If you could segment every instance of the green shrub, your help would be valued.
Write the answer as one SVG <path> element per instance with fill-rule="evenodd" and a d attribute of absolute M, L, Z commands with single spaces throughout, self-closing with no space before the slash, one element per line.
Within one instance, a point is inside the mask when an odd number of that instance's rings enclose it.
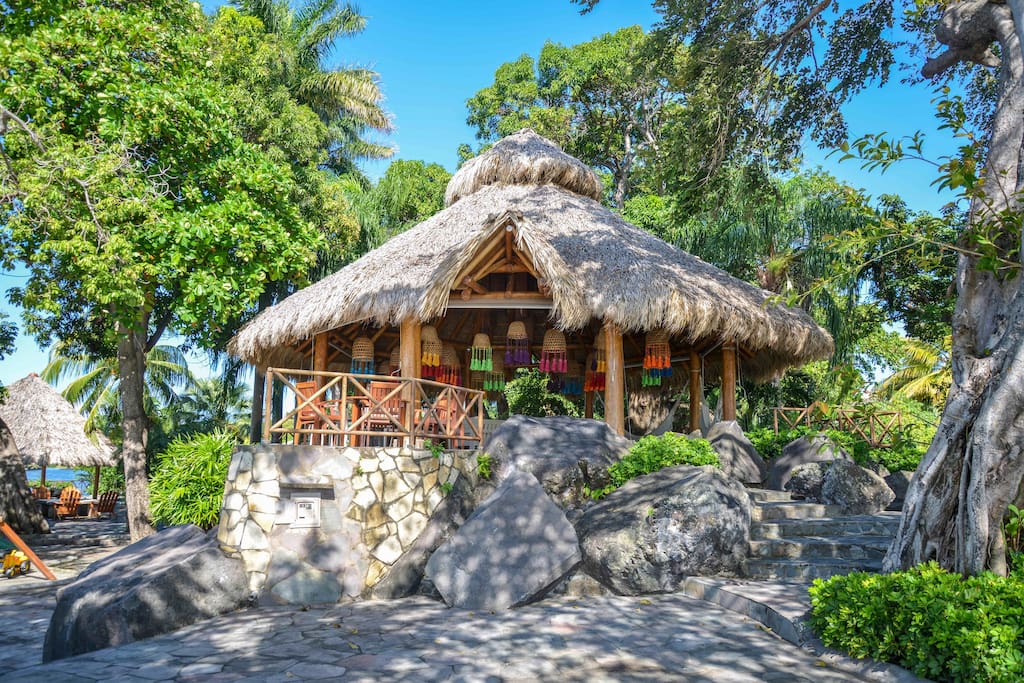
<path fill-rule="evenodd" d="M 477 456 L 477 473 L 480 478 L 488 481 L 492 476 L 493 458 L 487 453 L 483 453 Z"/>
<path fill-rule="evenodd" d="M 719 458 L 706 439 L 692 439 L 680 434 L 670 432 L 660 436 L 646 436 L 637 441 L 620 461 L 609 467 L 608 472 L 611 482 L 609 486 L 591 491 L 591 498 L 599 499 L 634 478 L 672 466 L 685 464 L 699 466 L 707 465 L 720 466 Z"/>
<path fill-rule="evenodd" d="M 903 470 L 915 472 L 926 450 L 915 443 L 907 441 L 899 441 L 890 448 L 884 448 L 872 449 L 869 454 L 869 459 L 877 462 L 893 472 Z"/>
<path fill-rule="evenodd" d="M 773 428 L 758 428 L 746 432 L 747 437 L 758 452 L 765 460 L 769 460 L 780 455 L 784 447 L 794 440 L 817 431 L 805 426 L 801 426 L 790 430 L 780 430 L 777 434 Z"/>
<path fill-rule="evenodd" d="M 516 372 L 516 377 L 507 383 L 504 391 L 510 414 L 538 417 L 561 415 L 581 417 L 581 411 L 575 403 L 565 396 L 548 390 L 548 375 L 532 368 L 519 368 Z"/>
<path fill-rule="evenodd" d="M 855 657 L 869 657 L 898 664 L 920 676 L 939 681 L 1003 683 L 1024 680 L 1024 575 L 1014 573 L 1005 578 L 989 573 L 967 578 L 944 571 L 932 561 L 908 571 L 885 575 L 858 573 L 816 581 L 810 589 L 812 610 L 810 623 L 825 645 L 843 650 Z"/>
<path fill-rule="evenodd" d="M 231 455 L 236 443 L 235 434 L 220 430 L 211 434 L 200 434 L 174 439 L 164 453 L 158 456 L 158 462 L 150 482 L 151 510 L 155 521 L 166 525 L 195 524 L 207 530 L 217 524 Z"/>

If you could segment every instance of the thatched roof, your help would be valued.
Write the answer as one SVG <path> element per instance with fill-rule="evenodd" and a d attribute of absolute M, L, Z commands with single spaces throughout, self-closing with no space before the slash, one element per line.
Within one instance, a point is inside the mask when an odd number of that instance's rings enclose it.
<path fill-rule="evenodd" d="M 85 418 L 55 389 L 36 374 L 32 373 L 8 386 L 9 397 L 0 407 L 0 416 L 9 428 L 27 466 L 53 466 L 76 467 L 109 466 L 114 464 L 113 446 L 101 436 L 96 443 L 84 433 Z"/>
<path fill-rule="evenodd" d="M 529 253 L 552 296 L 551 322 L 564 330 L 582 329 L 595 319 L 612 321 L 629 333 L 664 328 L 677 338 L 689 340 L 733 339 L 751 356 L 741 361 L 746 376 L 763 377 L 777 374 L 787 367 L 830 356 L 833 340 L 805 312 L 769 302 L 771 294 L 744 282 L 626 222 L 593 198 L 556 184 L 538 184 L 545 174 L 530 175 L 521 159 L 531 150 L 539 149 L 551 180 L 566 181 L 575 189 L 593 190 L 575 174 L 557 170 L 551 159 L 567 158 L 585 168 L 531 131 L 506 138 L 476 160 L 465 177 L 456 174 L 448 193 L 457 202 L 334 274 L 298 292 L 260 314 L 237 334 L 227 349 L 248 362 L 281 367 L 302 367 L 293 345 L 313 335 L 360 321 L 387 326 L 413 316 L 426 323 L 444 315 L 455 279 L 480 248 L 511 223 L 517 247 Z M 506 157 L 523 169 L 503 175 L 489 170 Z M 506 184 L 517 177 L 532 178 L 538 182 Z"/>
<path fill-rule="evenodd" d="M 488 185 L 555 185 L 599 201 L 603 192 L 602 184 L 592 169 L 582 162 L 564 152 L 553 143 L 527 128 L 501 140 L 486 152 L 466 162 L 452 178 L 447 187 L 445 201 L 448 206 Z"/>

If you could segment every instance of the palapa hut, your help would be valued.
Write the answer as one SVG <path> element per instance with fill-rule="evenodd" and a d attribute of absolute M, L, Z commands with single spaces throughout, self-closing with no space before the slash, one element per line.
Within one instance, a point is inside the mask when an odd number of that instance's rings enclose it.
<path fill-rule="evenodd" d="M 85 419 L 71 403 L 34 372 L 7 387 L 9 394 L 8 398 L 0 407 L 0 417 L 9 427 L 26 467 L 40 467 L 42 483 L 46 481 L 46 468 L 54 465 L 70 468 L 94 468 L 93 496 L 98 495 L 99 467 L 115 465 L 114 448 L 104 436 L 98 434 L 95 441 L 85 433 Z"/>
<path fill-rule="evenodd" d="M 379 366 L 398 347 L 402 377 L 421 377 L 424 373 L 421 332 L 429 324 L 442 340 L 471 358 L 470 350 L 483 333 L 497 359 L 509 348 L 510 325 L 526 332 L 529 364 L 543 358 L 545 331 L 553 327 L 563 332 L 568 363 L 549 366 L 558 369 L 588 363 L 584 371 L 601 379 L 586 382 L 588 413 L 593 395 L 604 386 L 606 422 L 622 433 L 626 373 L 679 373 L 691 375 L 691 421 L 697 417 L 704 379 L 712 375 L 723 380 L 723 417 L 734 419 L 736 372 L 753 379 L 773 378 L 789 367 L 830 356 L 833 340 L 803 311 L 771 303 L 769 293 L 737 279 L 628 223 L 599 202 L 603 189 L 593 170 L 527 128 L 498 142 L 489 150 L 464 164 L 448 184 L 445 209 L 330 276 L 298 292 L 258 315 L 229 343 L 229 352 L 261 368 L 275 367 L 348 371 L 346 364 L 356 337 L 370 337 Z M 652 338 L 663 339 L 662 362 L 650 363 Z M 514 356 L 505 353 L 505 372 Z"/>

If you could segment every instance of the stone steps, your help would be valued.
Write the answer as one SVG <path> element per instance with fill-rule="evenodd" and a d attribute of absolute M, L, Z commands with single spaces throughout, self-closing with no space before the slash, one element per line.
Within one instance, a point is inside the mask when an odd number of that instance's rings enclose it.
<path fill-rule="evenodd" d="M 838 506 L 792 501 L 780 501 L 766 502 L 756 501 L 752 510 L 752 522 L 766 521 L 784 519 L 818 519 L 824 517 L 835 516 L 840 511 Z"/>
<path fill-rule="evenodd" d="M 877 515 L 838 516 L 839 507 L 795 500 L 786 492 L 753 489 L 748 492 L 753 503 L 749 557 L 744 562 L 743 573 L 748 578 L 804 582 L 859 571 L 879 571 L 883 557 L 896 531 L 899 520 L 899 513 L 881 513 Z"/>

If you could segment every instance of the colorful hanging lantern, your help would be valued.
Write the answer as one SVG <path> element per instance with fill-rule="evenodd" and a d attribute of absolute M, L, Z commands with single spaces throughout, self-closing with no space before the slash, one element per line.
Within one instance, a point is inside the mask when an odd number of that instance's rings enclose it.
<path fill-rule="evenodd" d="M 668 339 L 668 334 L 663 330 L 653 330 L 646 335 L 645 350 L 643 366 L 642 386 L 660 386 L 663 378 L 671 377 L 672 373 L 671 364 L 671 351 Z"/>
<path fill-rule="evenodd" d="M 488 373 L 481 371 L 470 371 L 470 388 L 480 391 L 485 391 L 485 384 Z"/>
<path fill-rule="evenodd" d="M 604 328 L 598 334 L 595 340 L 594 347 L 594 370 L 603 376 L 607 371 L 607 365 L 606 340 Z"/>
<path fill-rule="evenodd" d="M 582 375 L 582 371 L 579 363 L 575 361 L 569 361 L 567 367 L 567 372 L 563 382 L 562 391 L 563 395 L 571 396 L 583 394 L 584 386 L 584 379 Z"/>
<path fill-rule="evenodd" d="M 506 349 L 504 359 L 506 367 L 528 366 L 532 361 L 529 345 L 529 341 L 524 322 L 519 321 L 514 321 L 509 325 L 506 337 Z"/>
<path fill-rule="evenodd" d="M 421 361 L 421 373 L 423 378 L 430 379 L 435 379 L 440 371 L 441 361 L 441 355 L 443 346 L 433 325 L 424 325 L 421 331 L 421 344 L 422 348 Z"/>
<path fill-rule="evenodd" d="M 401 375 L 401 351 L 400 346 L 396 346 L 391 352 L 389 361 L 390 365 L 390 370 L 389 374 L 397 376 Z"/>
<path fill-rule="evenodd" d="M 492 360 L 492 369 L 489 373 L 485 373 L 485 377 L 484 390 L 490 392 L 500 392 L 504 390 L 505 386 L 504 361 L 500 355 L 495 355 Z"/>
<path fill-rule="evenodd" d="M 352 358 L 350 372 L 354 374 L 374 374 L 374 343 L 369 337 L 361 336 L 355 339 L 352 348 Z"/>
<path fill-rule="evenodd" d="M 540 364 L 540 371 L 549 373 L 562 374 L 567 373 L 568 363 L 565 337 L 562 332 L 556 329 L 551 329 L 545 332 L 542 348 Z"/>
<path fill-rule="evenodd" d="M 584 378 L 584 392 L 600 391 L 604 391 L 605 387 L 605 372 L 598 372 L 598 362 L 596 358 L 596 354 L 592 352 L 588 357 L 586 362 Z"/>
<path fill-rule="evenodd" d="M 450 344 L 445 343 L 442 348 L 439 371 L 437 375 L 437 381 L 448 384 L 458 386 L 462 386 L 461 364 L 455 347 Z"/>
<path fill-rule="evenodd" d="M 490 372 L 493 364 L 491 343 L 488 335 L 483 333 L 477 333 L 474 337 L 471 349 L 471 354 L 470 371 Z"/>

